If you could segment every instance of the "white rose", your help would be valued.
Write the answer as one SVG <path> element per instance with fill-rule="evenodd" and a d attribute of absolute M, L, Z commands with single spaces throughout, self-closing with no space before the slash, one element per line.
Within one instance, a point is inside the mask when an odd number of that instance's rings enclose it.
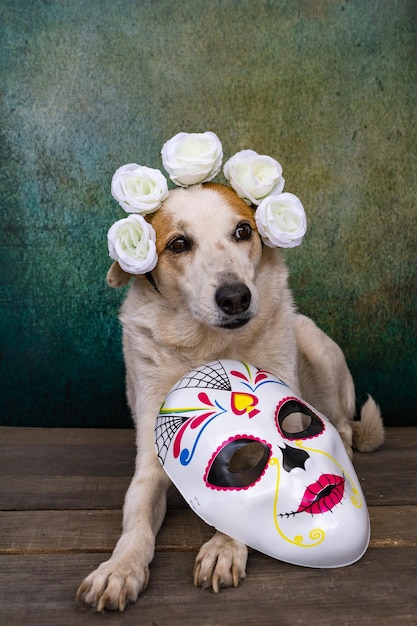
<path fill-rule="evenodd" d="M 159 170 L 139 165 L 135 163 L 131 163 L 123 166 L 116 170 L 111 183 L 111 192 L 113 196 L 127 213 L 139 213 L 143 215 L 154 212 L 160 206 L 162 201 L 168 196 L 168 189 L 166 177 Z"/>
<path fill-rule="evenodd" d="M 298 197 L 290 193 L 282 193 L 275 196 L 270 196 L 263 200 L 258 207 L 255 213 L 255 218 L 258 230 L 266 246 L 273 247 L 291 248 L 300 245 L 307 229 L 307 222 L 305 212 L 302 204 Z"/>
<path fill-rule="evenodd" d="M 176 185 L 183 186 L 187 186 L 212 180 L 216 176 L 220 169 L 223 156 L 222 147 L 220 140 L 213 132 L 208 131 L 203 133 L 188 133 L 182 132 L 177 134 L 165 143 L 161 151 L 163 164 L 171 179 Z"/>
<path fill-rule="evenodd" d="M 224 175 L 238 195 L 250 204 L 258 205 L 266 196 L 280 194 L 283 188 L 285 181 L 282 175 L 282 167 L 279 162 L 268 156 L 259 154 L 252 150 L 242 150 L 229 159 L 224 166 Z"/>
<path fill-rule="evenodd" d="M 121 268 L 125 271 L 131 274 L 144 274 L 152 270 L 156 266 L 157 260 L 157 255 L 155 242 L 156 238 L 154 229 L 141 215 L 133 214 L 125 218 L 120 220 L 113 224 L 108 233 L 108 242 L 109 254 L 112 259 L 118 262 Z"/>

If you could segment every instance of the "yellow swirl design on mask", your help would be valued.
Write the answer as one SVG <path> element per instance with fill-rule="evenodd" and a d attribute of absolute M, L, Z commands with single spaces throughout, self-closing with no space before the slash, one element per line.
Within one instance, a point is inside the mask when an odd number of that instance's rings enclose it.
<path fill-rule="evenodd" d="M 304 537 L 300 535 L 296 535 L 293 539 L 285 535 L 279 524 L 279 514 L 277 513 L 278 505 L 278 499 L 280 476 L 280 465 L 278 459 L 272 456 L 269 461 L 269 465 L 275 465 L 277 468 L 277 480 L 274 499 L 274 522 L 279 535 L 287 542 L 294 545 L 305 548 L 310 548 L 319 545 L 325 538 L 325 532 L 319 528 L 314 529 L 309 533 L 309 537 L 312 543 L 305 543 Z"/>
<path fill-rule="evenodd" d="M 358 488 L 351 477 L 331 455 L 321 450 L 310 448 L 304 445 L 302 440 L 296 440 L 295 444 L 300 448 L 307 451 L 322 454 L 330 459 L 339 469 L 351 485 L 352 493 L 350 500 L 356 508 L 362 508 L 363 504 L 363 501 Z"/>

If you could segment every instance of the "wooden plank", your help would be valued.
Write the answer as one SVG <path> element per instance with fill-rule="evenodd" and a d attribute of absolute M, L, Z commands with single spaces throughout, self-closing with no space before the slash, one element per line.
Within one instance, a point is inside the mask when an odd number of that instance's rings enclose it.
<path fill-rule="evenodd" d="M 105 511 L 62 511 L 0 512 L 0 554 L 27 554 L 89 552 L 106 552 L 111 551 L 120 535 L 122 523 L 122 513 L 119 509 Z M 417 547 L 417 506 L 405 506 L 400 508 L 388 507 L 369 507 L 372 530 L 370 547 Z M 190 509 L 169 510 L 157 540 L 157 549 L 161 551 L 197 551 L 202 544 L 212 536 L 213 530 L 207 525 Z"/>
<path fill-rule="evenodd" d="M 414 448 L 408 448 L 394 447 L 388 442 L 385 448 L 371 454 L 363 454 L 355 453 L 354 458 L 354 465 L 368 504 L 377 505 L 394 505 L 417 504 L 417 491 L 416 487 L 417 467 L 417 455 Z"/>
<path fill-rule="evenodd" d="M 0 458 L 0 475 L 39 476 L 129 476 L 133 475 L 135 456 L 135 447 L 130 445 L 122 446 L 123 445 L 114 446 L 110 444 L 102 445 L 49 445 L 39 444 L 35 446 L 28 444 L 13 444 L 2 448 Z"/>
<path fill-rule="evenodd" d="M 89 552 L 108 552 L 113 549 L 120 535 L 122 524 L 122 511 L 62 511 L 0 512 L 0 554 L 27 554 Z M 166 519 L 158 536 L 157 549 L 164 551 L 176 550 L 181 551 L 198 550 L 200 546 L 212 536 L 213 531 L 190 510 L 172 510 L 167 513 Z"/>
<path fill-rule="evenodd" d="M 48 445 L 134 445 L 135 439 L 135 429 L 69 428 L 55 428 L 0 426 L 0 446 L 13 444 Z M 386 432 L 386 440 L 381 449 L 384 450 L 387 446 L 404 449 L 417 447 L 417 427 L 387 427 Z"/>
<path fill-rule="evenodd" d="M 371 518 L 372 535 L 370 548 L 359 562 L 347 568 L 316 570 L 287 565 L 252 551 L 248 563 L 248 577 L 237 590 L 224 590 L 217 596 L 208 590 L 194 589 L 191 582 L 194 557 L 200 545 L 213 533 L 189 508 L 169 510 L 158 538 L 156 556 L 151 569 L 151 582 L 143 597 L 122 616 L 111 613 L 101 616 L 74 601 L 75 590 L 84 576 L 106 558 L 118 537 L 121 525 L 121 505 L 133 471 L 134 449 L 132 431 L 114 431 L 0 428 L 0 460 L 3 464 L 0 485 L 0 555 L 0 624 L 62 625 L 107 623 L 170 626 L 227 626 L 264 623 L 286 625 L 334 625 L 417 624 L 417 597 L 415 593 L 417 554 L 417 507 L 415 490 L 417 429 L 389 429 L 386 443 L 380 451 L 371 455 L 355 454 L 355 463 L 367 500 Z M 170 502 L 183 507 L 183 500 L 175 494 Z"/>
<path fill-rule="evenodd" d="M 370 546 L 375 548 L 380 547 L 417 547 L 417 506 L 408 505 L 399 507 L 373 506 L 368 507 L 371 526 L 371 535 Z"/>
<path fill-rule="evenodd" d="M 381 450 L 384 450 L 386 447 L 401 448 L 405 450 L 412 448 L 413 449 L 417 448 L 417 427 L 388 427 L 386 430 L 386 439 L 384 444 L 382 445 Z"/>
<path fill-rule="evenodd" d="M 107 476 L 96 477 L 80 476 L 57 476 L 49 477 L 5 475 L 1 476 L 0 499 L 0 510 L 6 511 L 11 510 L 65 509 L 120 509 L 123 505 L 124 498 L 131 479 L 130 476 L 111 477 Z"/>
<path fill-rule="evenodd" d="M 134 469 L 135 447 L 122 444 L 112 446 L 106 443 L 102 445 L 47 445 L 11 444 L 0 448 L 0 510 L 28 509 L 117 508 L 121 506 Z M 412 453 L 413 448 L 391 447 L 389 442 L 384 448 L 373 454 L 355 454 L 355 465 L 368 505 L 398 505 L 417 504 L 417 491 L 415 484 L 417 473 L 417 455 Z M 408 431 L 417 429 L 402 429 Z"/>
<path fill-rule="evenodd" d="M 0 426 L 0 446 L 5 446 L 19 444 L 29 444 L 30 446 L 45 445 L 90 445 L 107 445 L 118 446 L 135 445 L 135 433 L 134 429 L 67 428 L 19 427 L 10 427 Z"/>
<path fill-rule="evenodd" d="M 87 509 L 91 510 L 100 509 L 118 509 L 122 508 L 126 492 L 131 480 L 131 476 L 72 476 L 36 477 L 8 475 L 1 477 L 0 485 L 0 510 L 6 511 L 19 510 L 56 510 Z M 168 503 L 171 508 L 184 508 L 185 504 L 183 498 L 173 487 L 168 495 Z"/>
<path fill-rule="evenodd" d="M 224 589 L 218 594 L 192 586 L 193 553 L 157 553 L 151 568 L 151 576 L 148 588 L 136 603 L 130 606 L 123 615 L 108 612 L 104 615 L 96 615 L 91 609 L 74 601 L 75 591 L 82 578 L 103 559 L 103 555 L 4 556 L 0 558 L 0 623 L 7 625 L 60 626 L 108 624 L 152 626 L 258 626 L 262 624 L 285 626 L 335 626 L 354 625 L 361 626 L 417 624 L 417 599 L 415 591 L 417 548 L 370 549 L 365 558 L 350 567 L 334 569 L 309 569 L 282 563 L 259 554 L 253 554 L 249 561 L 247 577 L 237 589 Z"/>

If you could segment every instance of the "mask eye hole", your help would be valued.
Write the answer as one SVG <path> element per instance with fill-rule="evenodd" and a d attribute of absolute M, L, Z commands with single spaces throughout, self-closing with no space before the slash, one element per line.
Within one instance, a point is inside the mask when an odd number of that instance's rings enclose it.
<path fill-rule="evenodd" d="M 311 409 L 295 399 L 290 398 L 285 400 L 282 404 L 278 406 L 276 418 L 278 428 L 285 438 L 293 440 L 310 438 L 318 436 L 324 431 L 325 427 L 323 422 Z"/>
<path fill-rule="evenodd" d="M 249 441 L 248 443 L 236 449 L 229 461 L 228 466 L 230 472 L 235 473 L 244 472 L 255 469 L 263 460 L 265 450 L 263 444 L 258 441 Z"/>
<path fill-rule="evenodd" d="M 214 455 L 209 464 L 205 479 L 208 486 L 215 489 L 245 489 L 251 486 L 258 481 L 264 472 L 268 462 L 271 452 L 270 446 L 265 442 L 244 436 L 225 443 Z"/>
<path fill-rule="evenodd" d="M 298 411 L 293 412 L 283 418 L 281 422 L 281 428 L 286 434 L 292 435 L 305 431 L 310 427 L 311 423 L 311 417 L 305 414 Z"/>

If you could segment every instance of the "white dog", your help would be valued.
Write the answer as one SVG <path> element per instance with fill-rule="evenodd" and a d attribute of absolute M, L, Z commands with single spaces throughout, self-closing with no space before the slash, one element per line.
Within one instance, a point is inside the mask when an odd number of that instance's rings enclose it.
<path fill-rule="evenodd" d="M 203 363 L 216 359 L 244 360 L 269 371 L 285 381 L 295 392 L 331 419 L 339 432 L 350 455 L 352 445 L 363 451 L 371 451 L 383 442 L 383 429 L 379 409 L 370 397 L 364 406 L 360 422 L 354 422 L 355 394 L 353 382 L 340 348 L 309 319 L 296 313 L 287 283 L 288 272 L 280 250 L 263 246 L 256 226 L 252 209 L 229 188 L 219 184 L 209 183 L 171 191 L 159 210 L 148 218 L 156 232 L 158 263 L 149 281 L 143 276 L 136 276 L 121 310 L 124 353 L 127 372 L 127 397 L 136 424 L 137 438 L 136 471 L 125 498 L 122 534 L 110 559 L 102 564 L 83 581 L 76 595 L 99 610 L 106 608 L 123 610 L 127 603 L 135 601 L 148 582 L 150 564 L 154 555 L 155 539 L 166 513 L 166 493 L 170 483 L 158 460 L 154 445 L 154 423 L 160 407 L 169 390 L 186 372 Z M 245 545 L 217 531 L 197 555 L 194 573 L 194 584 L 212 588 L 216 593 L 223 586 L 236 586 L 245 575 L 247 549 Z M 114 287 L 125 285 L 131 277 L 115 262 L 108 273 L 108 283 Z"/>

